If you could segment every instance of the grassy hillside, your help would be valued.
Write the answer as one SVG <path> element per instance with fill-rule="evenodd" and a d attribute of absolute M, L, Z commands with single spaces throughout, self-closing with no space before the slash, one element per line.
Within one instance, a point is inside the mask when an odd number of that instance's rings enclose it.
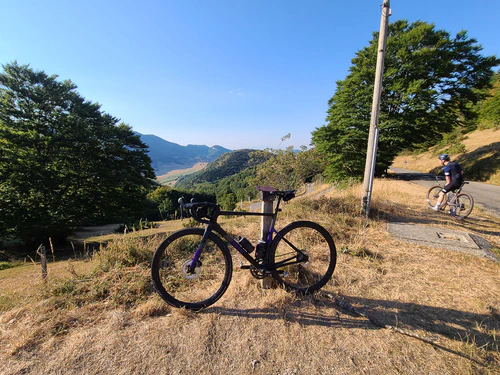
<path fill-rule="evenodd" d="M 149 264 L 152 254 L 162 237 L 138 238 L 132 233 L 113 242 L 92 257 L 76 261 L 49 263 L 49 280 L 45 285 L 40 281 L 39 266 L 29 264 L 0 272 L 0 358 L 3 374 L 195 374 L 403 374 L 492 374 L 500 372 L 500 263 L 462 253 L 407 243 L 391 237 L 387 231 L 387 221 L 397 221 L 466 231 L 480 235 L 500 249 L 499 219 L 475 209 L 472 217 L 464 222 L 453 221 L 450 216 L 429 212 L 423 199 L 426 189 L 403 181 L 375 180 L 372 204 L 373 217 L 368 221 L 359 215 L 361 186 L 332 191 L 320 198 L 297 198 L 286 204 L 280 217 L 279 226 L 298 219 L 309 219 L 320 223 L 328 229 L 336 241 L 338 261 L 333 280 L 324 287 L 324 294 L 308 297 L 295 296 L 280 289 L 260 290 L 248 271 L 237 269 L 240 257 L 233 253 L 235 268 L 232 283 L 223 298 L 213 306 L 198 314 L 170 308 L 151 289 Z M 259 218 L 226 219 L 223 226 L 231 232 L 255 240 L 259 230 Z"/>
<path fill-rule="evenodd" d="M 201 171 L 192 174 L 181 178 L 175 183 L 176 188 L 185 188 L 189 189 L 195 186 L 206 182 L 211 183 L 221 180 L 226 177 L 234 175 L 248 168 L 264 161 L 265 159 L 262 152 L 248 149 L 244 149 L 226 153 L 220 156 Z M 258 156 L 256 160 L 255 156 L 256 152 Z"/>
<path fill-rule="evenodd" d="M 452 160 L 456 160 L 464 167 L 466 179 L 485 182 L 497 185 L 500 185 L 500 130 L 490 129 L 479 130 L 466 134 L 464 139 L 460 142 L 465 146 L 465 152 L 457 153 L 451 153 Z M 393 162 L 393 166 L 407 169 L 437 174 L 441 169 L 436 156 L 446 151 L 446 148 L 433 148 L 427 152 L 419 154 L 403 154 L 398 156 Z"/>

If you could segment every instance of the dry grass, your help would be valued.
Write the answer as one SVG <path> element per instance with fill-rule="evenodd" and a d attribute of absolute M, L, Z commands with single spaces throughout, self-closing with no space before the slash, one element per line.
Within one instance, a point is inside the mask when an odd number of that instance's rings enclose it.
<path fill-rule="evenodd" d="M 188 175 L 204 169 L 209 163 L 207 162 L 198 162 L 193 166 L 188 168 L 182 169 L 173 170 L 161 176 L 157 176 L 156 180 L 163 185 L 169 185 L 173 186 L 177 181 L 180 177 Z"/>
<path fill-rule="evenodd" d="M 335 237 L 338 253 L 338 261 L 333 280 L 323 289 L 337 300 L 321 295 L 299 298 L 280 289 L 262 290 L 247 271 L 235 269 L 231 286 L 218 303 L 202 312 L 195 313 L 169 308 L 151 291 L 147 261 L 160 239 L 125 239 L 109 245 L 88 263 L 91 267 L 70 272 L 70 277 L 50 281 L 45 287 L 34 283 L 28 288 L 20 290 L 23 296 L 16 307 L 12 306 L 0 313 L 0 359 L 3 365 L 2 374 L 157 374 L 426 374 L 493 374 L 499 372 L 500 296 L 500 264 L 482 258 L 440 249 L 414 245 L 391 238 L 386 229 L 387 220 L 457 228 L 479 234 L 500 248 L 498 233 L 500 220 L 478 210 L 469 221 L 458 223 L 427 213 L 424 200 L 425 189 L 405 182 L 375 180 L 372 208 L 374 218 L 367 220 L 359 216 L 360 187 L 330 193 L 319 199 L 298 198 L 284 206 L 281 223 L 304 218 L 322 223 Z M 251 219 L 247 227 L 243 218 L 225 220 L 224 226 L 255 241 L 260 221 Z M 423 336 L 423 340 L 384 329 L 379 325 L 389 325 Z M 338 305 L 340 300 L 366 313 L 372 321 Z M 11 277 L 4 277 L 0 270 L 0 288 L 3 292 Z"/>
<path fill-rule="evenodd" d="M 466 153 L 462 154 L 454 154 L 450 155 L 452 160 L 456 160 L 464 167 L 466 178 L 473 179 L 497 185 L 500 185 L 500 131 L 495 129 L 477 130 L 476 131 L 466 134 L 466 138 L 462 141 L 466 149 Z M 433 150 L 416 155 L 401 155 L 395 158 L 392 166 L 428 173 L 437 173 L 441 169 L 436 156 L 444 150 Z"/>

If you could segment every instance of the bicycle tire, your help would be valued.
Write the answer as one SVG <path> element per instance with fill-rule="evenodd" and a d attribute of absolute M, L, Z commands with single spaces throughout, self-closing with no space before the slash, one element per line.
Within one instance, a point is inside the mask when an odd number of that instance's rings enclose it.
<path fill-rule="evenodd" d="M 466 193 L 461 193 L 457 195 L 456 200 L 456 207 L 455 216 L 460 219 L 464 219 L 468 217 L 473 209 L 474 203 L 473 197 L 470 194 Z"/>
<path fill-rule="evenodd" d="M 430 208 L 432 208 L 436 205 L 439 194 L 439 193 L 442 189 L 442 187 L 440 186 L 434 186 L 429 189 L 426 196 L 427 201 Z M 448 196 L 446 196 L 443 200 L 442 205 L 441 203 L 440 209 L 443 210 L 448 204 Z"/>
<path fill-rule="evenodd" d="M 294 254 L 295 250 L 288 244 L 291 243 L 300 250 L 306 252 L 309 258 L 308 262 L 301 263 L 283 267 L 271 272 L 272 276 L 277 283 L 288 291 L 294 291 L 303 294 L 311 293 L 317 291 L 325 285 L 331 278 L 335 269 L 337 256 L 335 244 L 332 237 L 325 228 L 316 223 L 308 221 L 298 221 L 290 224 L 285 227 L 277 233 L 271 244 L 269 256 L 269 261 L 271 265 L 275 265 L 282 258 L 288 257 Z"/>
<path fill-rule="evenodd" d="M 189 274 L 186 269 L 186 264 L 192 259 L 205 231 L 201 228 L 186 228 L 173 233 L 160 244 L 153 257 L 151 268 L 153 284 L 155 289 L 165 302 L 174 307 L 187 309 L 196 311 L 208 307 L 217 301 L 226 291 L 232 276 L 232 260 L 229 250 L 223 241 L 215 233 L 210 234 L 200 256 L 200 262 L 194 274 Z"/>

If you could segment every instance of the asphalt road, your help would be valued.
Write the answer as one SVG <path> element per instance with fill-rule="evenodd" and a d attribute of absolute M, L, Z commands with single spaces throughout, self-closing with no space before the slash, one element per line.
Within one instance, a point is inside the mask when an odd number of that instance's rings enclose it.
<path fill-rule="evenodd" d="M 463 191 L 472 195 L 474 199 L 474 204 L 489 211 L 497 216 L 500 216 L 500 186 L 476 182 L 471 182 L 464 187 Z M 391 167 L 390 169 L 396 174 L 396 178 L 412 182 L 422 186 L 429 187 L 436 185 L 436 181 L 434 175 L 398 168 Z M 444 182 L 444 176 L 439 176 L 439 181 Z"/>

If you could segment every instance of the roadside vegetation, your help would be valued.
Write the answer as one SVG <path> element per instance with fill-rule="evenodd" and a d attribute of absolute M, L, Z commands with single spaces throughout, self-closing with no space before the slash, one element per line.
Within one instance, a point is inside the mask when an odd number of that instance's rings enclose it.
<path fill-rule="evenodd" d="M 129 127 L 78 94 L 74 84 L 14 62 L 4 65 L 0 78 L 0 331 L 2 374 L 101 373 L 302 374 L 348 373 L 398 374 L 402 373 L 491 374 L 500 372 L 500 263 L 472 255 L 412 244 L 390 237 L 386 224 L 396 221 L 463 230 L 481 236 L 492 245 L 491 252 L 500 256 L 500 219 L 476 207 L 473 216 L 462 222 L 428 211 L 424 199 L 426 189 L 406 182 L 382 178 L 393 161 L 395 165 L 435 173 L 435 155 L 446 151 L 464 165 L 468 178 L 498 184 L 499 152 L 498 74 L 492 71 L 500 62 L 495 56 L 481 56 L 481 45 L 462 31 L 454 37 L 426 22 L 398 21 L 390 25 L 380 123 L 380 141 L 370 219 L 360 215 L 361 178 L 364 169 L 377 43 L 377 32 L 367 47 L 357 52 L 346 80 L 337 82 L 337 90 L 329 102 L 327 122 L 312 133 L 313 148 L 304 147 L 257 151 L 242 150 L 223 155 L 212 164 L 171 187 L 155 183 L 147 148 Z M 301 188 L 310 183 L 317 189 L 286 204 L 280 216 L 280 226 L 301 218 L 318 222 L 330 232 L 337 243 L 338 261 L 334 276 L 321 293 L 303 298 L 278 289 L 262 290 L 248 272 L 236 269 L 231 287 L 217 304 L 199 313 L 171 309 L 152 291 L 149 265 L 154 250 L 165 235 L 193 222 L 179 220 L 178 199 L 216 202 L 228 211 L 256 197 L 255 185 L 271 185 L 279 189 Z M 122 223 L 118 233 L 95 237 L 81 244 L 64 242 L 79 226 Z M 227 218 L 223 224 L 235 235 L 243 235 L 255 243 L 259 232 L 259 219 Z M 48 280 L 43 282 L 35 250 L 41 243 L 51 250 Z M 236 268 L 241 259 L 234 254 Z"/>
<path fill-rule="evenodd" d="M 486 106 L 495 78 L 493 68 L 500 64 L 500 60 L 495 56 L 481 56 L 482 48 L 478 41 L 468 36 L 465 30 L 454 36 L 444 30 L 437 29 L 434 24 L 418 21 L 413 23 L 403 20 L 399 20 L 389 25 L 384 67 L 383 88 L 380 105 L 379 136 L 375 174 L 383 175 L 395 157 L 404 150 L 424 150 L 443 141 L 448 142 L 453 133 L 462 129 L 466 132 L 476 129 L 479 121 L 485 121 L 486 112 L 490 127 L 500 123 L 498 112 L 490 111 L 490 105 Z M 337 90 L 330 100 L 326 125 L 317 128 L 312 134 L 312 142 L 320 152 L 326 156 L 328 163 L 324 174 L 332 179 L 357 178 L 364 173 L 366 143 L 369 127 L 379 34 L 375 32 L 369 46 L 357 52 L 346 79 L 337 81 Z"/>
<path fill-rule="evenodd" d="M 449 153 L 453 161 L 456 160 L 463 166 L 466 179 L 500 185 L 500 129 L 490 128 L 491 129 L 476 130 L 470 133 L 462 134 L 456 138 L 454 144 L 456 146 L 450 149 L 450 146 L 442 144 L 431 148 L 427 151 L 423 152 L 403 152 L 394 159 L 393 166 L 428 173 L 437 174 L 442 171 L 437 162 L 437 156 L 442 153 Z"/>
<path fill-rule="evenodd" d="M 150 233 L 150 237 L 138 237 L 139 232 L 118 235 L 109 243 L 68 261 L 50 262 L 48 282 L 42 283 L 39 265 L 28 263 L 21 267 L 0 271 L 0 339 L 3 344 L 0 353 L 4 374 L 48 374 L 63 368 L 66 374 L 131 373 L 221 373 L 228 370 L 233 374 L 348 373 L 432 373 L 449 374 L 494 373 L 500 371 L 499 339 L 500 329 L 500 263 L 466 254 L 407 243 L 391 237 L 386 229 L 388 221 L 400 221 L 463 230 L 480 235 L 491 243 L 498 255 L 500 219 L 478 209 L 466 222 L 458 223 L 446 215 L 437 216 L 426 209 L 423 199 L 425 188 L 401 181 L 377 179 L 374 184 L 373 217 L 367 220 L 359 215 L 360 184 L 334 189 L 315 197 L 298 197 L 285 205 L 279 221 L 281 226 L 291 221 L 306 218 L 320 223 L 328 229 L 335 239 L 338 253 L 338 264 L 332 280 L 320 294 L 310 297 L 295 296 L 280 289 L 262 290 L 248 272 L 237 268 L 240 259 L 234 254 L 235 273 L 229 290 L 215 305 L 198 314 L 170 308 L 152 291 L 149 266 L 153 251 L 166 234 Z M 254 242 L 259 232 L 259 219 L 227 218 L 223 224 L 234 234 L 244 235 Z M 167 227 L 180 221 L 168 221 L 162 229 L 168 232 L 179 227 Z"/>

